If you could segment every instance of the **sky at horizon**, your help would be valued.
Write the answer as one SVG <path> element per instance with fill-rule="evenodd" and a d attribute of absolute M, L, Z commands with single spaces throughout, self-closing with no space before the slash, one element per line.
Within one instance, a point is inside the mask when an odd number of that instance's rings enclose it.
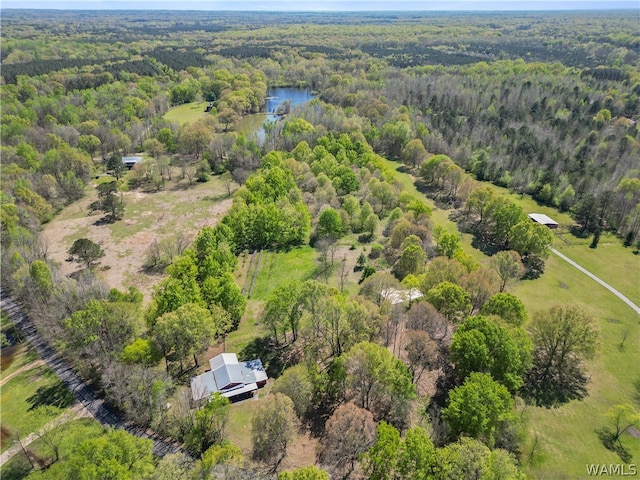
<path fill-rule="evenodd" d="M 190 10 L 261 11 L 481 11 L 584 10 L 636 9 L 640 15 L 640 0 L 451 0 L 447 2 L 430 0 L 271 0 L 156 0 L 1 0 L 2 9 L 49 9 L 72 10 Z"/>

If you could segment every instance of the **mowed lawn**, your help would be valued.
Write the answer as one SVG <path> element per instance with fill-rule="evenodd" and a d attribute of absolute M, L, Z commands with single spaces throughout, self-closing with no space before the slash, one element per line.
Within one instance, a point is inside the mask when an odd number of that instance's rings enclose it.
<path fill-rule="evenodd" d="M 74 399 L 73 395 L 57 377 L 52 370 L 45 366 L 39 366 L 18 374 L 7 381 L 2 387 L 0 397 L 0 409 L 2 417 L 2 429 L 10 435 L 19 434 L 22 439 L 58 416 L 73 403 Z M 49 415 L 40 414 L 36 411 L 37 407 L 47 405 L 55 407 Z M 10 440 L 2 443 L 1 451 L 5 451 L 13 444 Z"/>
<path fill-rule="evenodd" d="M 266 301 L 273 291 L 277 287 L 291 281 L 303 282 L 314 277 L 316 266 L 315 259 L 317 252 L 311 246 L 303 246 L 282 252 L 276 252 L 264 251 L 261 258 L 257 275 L 254 284 L 251 298 Z M 253 275 L 255 264 L 253 264 L 249 277 Z M 247 282 L 251 283 L 251 278 L 247 278 Z M 249 263 L 247 259 L 247 268 Z"/>
<path fill-rule="evenodd" d="M 570 241 L 570 246 L 561 241 L 554 242 L 554 247 L 563 254 L 606 282 L 619 291 L 640 307 L 640 255 L 633 255 L 634 247 L 625 248 L 622 244 L 620 239 L 611 234 L 603 234 L 597 248 L 593 249 L 589 247 L 592 238 L 580 239 L 570 234 L 566 234 L 562 237 Z"/>
<path fill-rule="evenodd" d="M 593 316 L 599 331 L 599 347 L 597 356 L 586 364 L 586 371 L 591 377 L 588 386 L 589 395 L 583 401 L 573 401 L 558 408 L 528 408 L 529 422 L 528 427 L 529 435 L 523 450 L 526 461 L 536 437 L 538 440 L 537 452 L 540 456 L 532 466 L 524 462 L 528 472 L 535 478 L 586 478 L 586 463 L 622 463 L 617 455 L 603 447 L 594 430 L 606 426 L 608 420 L 603 416 L 611 406 L 622 403 L 629 403 L 637 406 L 633 382 L 640 380 L 640 334 L 639 317 L 632 309 L 599 284 L 556 256 L 551 255 L 546 264 L 545 273 L 536 281 L 521 282 L 513 292 L 525 303 L 529 315 L 555 304 L 580 306 Z M 640 464 L 640 439 L 625 434 L 622 441 L 634 454 L 633 463 Z M 619 348 L 624 338 L 624 348 Z"/>
<path fill-rule="evenodd" d="M 226 339 L 226 350 L 232 352 L 240 352 L 251 341 L 268 333 L 266 328 L 260 321 L 265 303 L 275 288 L 291 280 L 302 282 L 313 277 L 315 266 L 314 260 L 316 253 L 312 247 L 302 246 L 288 251 L 280 252 L 263 251 L 259 265 L 257 262 L 258 251 L 252 254 L 246 253 L 239 256 L 237 269 L 235 274 L 236 282 L 241 289 L 246 285 L 245 295 L 248 294 L 252 280 L 254 276 L 253 292 L 247 303 L 247 309 L 237 330 L 230 333 Z M 252 265 L 251 262 L 252 255 L 257 258 Z"/>
<path fill-rule="evenodd" d="M 166 120 L 179 122 L 181 124 L 188 124 L 193 123 L 209 114 L 204 111 L 207 105 L 207 102 L 192 102 L 175 107 L 169 110 L 164 116 Z"/>

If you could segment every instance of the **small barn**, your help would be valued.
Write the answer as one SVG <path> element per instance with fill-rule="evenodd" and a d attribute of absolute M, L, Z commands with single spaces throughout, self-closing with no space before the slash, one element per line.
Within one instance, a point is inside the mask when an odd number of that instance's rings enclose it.
<path fill-rule="evenodd" d="M 411 302 L 420 298 L 424 296 L 418 289 L 414 288 L 407 290 L 399 290 L 394 288 L 390 288 L 380 292 L 380 297 L 388 301 L 393 305 L 401 303 Z"/>
<path fill-rule="evenodd" d="M 125 156 L 127 157 L 122 157 L 122 163 L 129 169 L 133 168 L 136 164 L 142 162 L 143 158 L 139 156 Z"/>
<path fill-rule="evenodd" d="M 531 220 L 542 225 L 544 225 L 551 229 L 556 229 L 560 225 L 556 221 L 544 214 L 536 213 L 531 213 L 527 215 Z"/>
<path fill-rule="evenodd" d="M 223 396 L 232 399 L 237 396 L 250 393 L 266 385 L 268 377 L 260 359 L 256 359 L 243 362 L 239 362 L 235 353 L 222 353 L 208 360 L 212 369 L 191 379 L 192 398 L 196 401 L 207 398 L 213 393 L 218 392 Z"/>

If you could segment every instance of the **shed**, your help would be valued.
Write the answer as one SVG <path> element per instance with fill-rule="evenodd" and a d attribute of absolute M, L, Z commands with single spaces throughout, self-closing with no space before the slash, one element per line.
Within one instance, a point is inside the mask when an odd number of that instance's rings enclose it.
<path fill-rule="evenodd" d="M 417 288 L 412 288 L 408 290 L 399 290 L 394 288 L 390 288 L 380 292 L 380 296 L 384 299 L 389 301 L 393 305 L 401 303 L 411 302 L 420 298 L 424 296 Z"/>
<path fill-rule="evenodd" d="M 131 169 L 135 165 L 143 161 L 143 158 L 139 156 L 125 156 L 127 157 L 122 157 L 122 162 L 127 168 Z"/>
<path fill-rule="evenodd" d="M 191 379 L 192 398 L 197 401 L 209 397 L 212 393 L 219 392 L 223 396 L 231 399 L 240 395 L 255 391 L 266 384 L 268 378 L 260 358 L 243 362 L 239 362 L 235 353 L 222 353 L 208 360 L 212 369 Z"/>
<path fill-rule="evenodd" d="M 556 221 L 544 214 L 536 213 L 531 213 L 527 215 L 531 220 L 535 222 L 546 226 L 551 229 L 556 229 L 560 225 Z"/>

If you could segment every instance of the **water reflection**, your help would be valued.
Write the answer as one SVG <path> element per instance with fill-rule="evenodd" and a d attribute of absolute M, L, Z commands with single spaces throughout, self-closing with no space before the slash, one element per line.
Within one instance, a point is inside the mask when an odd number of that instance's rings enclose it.
<path fill-rule="evenodd" d="M 265 106 L 265 113 L 245 115 L 236 126 L 236 130 L 243 133 L 248 137 L 255 135 L 258 142 L 261 143 L 265 140 L 264 122 L 269 121 L 276 121 L 283 118 L 275 113 L 285 108 L 288 101 L 289 105 L 289 109 L 305 103 L 313 98 L 311 90 L 289 87 L 268 88 Z"/>

